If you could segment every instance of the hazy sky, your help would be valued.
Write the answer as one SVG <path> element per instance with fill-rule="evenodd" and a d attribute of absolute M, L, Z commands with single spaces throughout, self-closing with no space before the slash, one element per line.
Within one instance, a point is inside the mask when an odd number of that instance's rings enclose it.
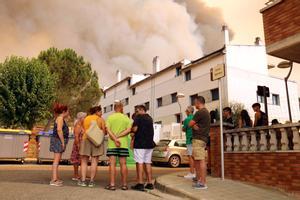
<path fill-rule="evenodd" d="M 264 7 L 267 0 L 245 0 L 241 1 L 233 0 L 204 0 L 209 6 L 213 6 L 218 7 L 222 10 L 224 17 L 225 21 L 230 28 L 234 31 L 235 35 L 231 42 L 234 44 L 251 44 L 254 42 L 254 38 L 258 36 L 262 38 L 264 44 L 264 36 L 263 27 L 262 14 L 258 11 Z M 295 66 L 290 79 L 295 80 L 300 83 L 300 64 L 293 64 Z M 271 75 L 283 78 L 286 74 L 288 70 L 277 69 L 273 69 L 269 71 Z M 281 60 L 273 57 L 269 56 L 269 64 L 277 65 Z M 298 87 L 299 94 L 300 96 L 300 87 Z"/>

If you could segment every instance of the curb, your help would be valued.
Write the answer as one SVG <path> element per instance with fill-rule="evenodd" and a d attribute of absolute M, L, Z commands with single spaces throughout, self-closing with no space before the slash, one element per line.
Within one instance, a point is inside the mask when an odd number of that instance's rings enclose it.
<path fill-rule="evenodd" d="M 169 195 L 177 196 L 183 198 L 187 198 L 193 200 L 197 200 L 201 199 L 194 196 L 189 193 L 185 192 L 185 191 L 174 188 L 171 187 L 164 184 L 161 180 L 164 176 L 163 176 L 156 178 L 154 185 L 155 183 L 155 188 L 160 191 L 164 193 L 171 194 Z"/>

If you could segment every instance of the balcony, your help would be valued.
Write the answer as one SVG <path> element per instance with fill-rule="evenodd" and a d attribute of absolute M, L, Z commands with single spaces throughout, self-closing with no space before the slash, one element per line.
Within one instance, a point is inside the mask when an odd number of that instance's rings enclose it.
<path fill-rule="evenodd" d="M 292 123 L 294 124 L 289 124 L 269 126 L 228 130 L 224 130 L 224 164 L 225 178 L 230 179 L 278 188 L 296 194 L 300 194 L 300 140 L 299 133 L 300 123 Z M 221 154 L 220 150 L 221 146 L 220 133 L 220 129 L 218 124 L 211 125 L 210 138 L 210 144 L 209 163 L 212 177 L 221 177 Z M 224 128 L 229 127 L 224 124 Z"/>
<path fill-rule="evenodd" d="M 266 3 L 266 7 L 260 10 L 263 16 L 264 29 L 265 37 L 265 41 L 268 54 L 274 56 L 295 62 L 300 63 L 300 9 L 300 5 L 298 0 L 271 0 Z"/>
<path fill-rule="evenodd" d="M 226 140 L 225 149 L 226 152 L 266 152 L 271 151 L 269 152 L 278 151 L 300 151 L 300 138 L 299 133 L 300 123 L 296 123 L 294 124 L 276 125 L 272 126 L 268 126 L 253 128 L 244 128 L 240 129 L 228 130 L 224 132 Z"/>

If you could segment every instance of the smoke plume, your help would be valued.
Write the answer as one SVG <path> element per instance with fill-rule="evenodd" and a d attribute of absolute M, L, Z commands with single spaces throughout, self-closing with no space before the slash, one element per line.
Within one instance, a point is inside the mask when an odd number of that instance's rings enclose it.
<path fill-rule="evenodd" d="M 184 58 L 195 59 L 217 48 L 222 46 L 222 39 L 221 26 L 223 22 L 221 11 L 206 6 L 201 0 L 72 0 L 0 0 L 0 61 L 11 55 L 30 56 L 37 56 L 39 52 L 53 46 L 60 48 L 72 48 L 91 62 L 93 67 L 99 74 L 101 85 L 108 85 L 116 81 L 115 74 L 116 70 L 120 68 L 124 73 L 143 73 L 152 71 L 152 58 L 157 55 L 161 58 L 161 66 L 167 66 Z"/>

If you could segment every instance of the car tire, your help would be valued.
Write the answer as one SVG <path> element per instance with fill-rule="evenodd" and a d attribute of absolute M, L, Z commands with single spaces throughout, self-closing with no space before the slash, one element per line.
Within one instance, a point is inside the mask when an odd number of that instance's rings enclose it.
<path fill-rule="evenodd" d="M 181 163 L 181 160 L 179 156 L 177 155 L 172 155 L 169 159 L 169 163 L 170 167 L 175 168 L 179 167 Z"/>

